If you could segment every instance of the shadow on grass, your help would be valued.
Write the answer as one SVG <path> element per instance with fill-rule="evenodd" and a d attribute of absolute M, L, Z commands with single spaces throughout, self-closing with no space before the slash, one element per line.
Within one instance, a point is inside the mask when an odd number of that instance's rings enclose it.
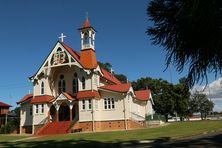
<path fill-rule="evenodd" d="M 103 147 L 109 148 L 124 147 L 144 146 L 153 146 L 157 143 L 162 143 L 170 140 L 170 138 L 168 137 L 164 137 L 157 139 L 156 140 L 150 143 L 142 143 L 136 140 L 128 141 L 125 142 L 121 141 L 115 140 L 115 142 L 102 142 L 90 140 L 74 140 L 76 139 L 70 140 L 64 140 L 58 141 L 54 140 L 38 141 L 32 141 L 28 142 L 24 141 L 10 142 L 2 142 L 0 143 L 0 147 L 25 147 L 44 148 L 55 148 L 78 147 L 94 147 L 98 148 Z M 151 141 L 149 140 L 148 140 L 146 141 Z"/>
<path fill-rule="evenodd" d="M 149 139 L 143 141 L 152 141 L 150 142 L 140 142 L 135 140 L 123 142 L 117 141 L 113 143 L 111 142 L 102 142 L 90 140 L 74 140 L 76 139 L 70 140 L 57 141 L 55 140 L 37 141 L 25 142 L 27 141 L 11 142 L 2 142 L 0 143 L 0 147 L 24 147 L 45 148 L 54 148 L 79 147 L 92 147 L 99 148 L 104 147 L 108 148 L 125 147 L 135 147 L 139 146 L 144 147 L 222 147 L 221 138 L 222 140 L 222 134 L 218 134 L 216 135 L 199 138 L 194 139 L 194 138 L 183 140 L 171 140 L 170 137 L 162 137 L 158 139 L 153 140 Z"/>

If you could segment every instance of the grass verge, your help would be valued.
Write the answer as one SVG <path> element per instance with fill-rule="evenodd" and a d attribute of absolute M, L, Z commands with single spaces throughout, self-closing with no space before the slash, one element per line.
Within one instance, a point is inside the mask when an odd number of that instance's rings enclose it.
<path fill-rule="evenodd" d="M 203 134 L 204 133 L 222 129 L 222 121 L 197 121 L 195 122 L 182 122 L 172 123 L 166 126 L 155 128 L 142 129 L 138 130 L 120 131 L 110 132 L 88 133 L 80 133 L 63 135 L 51 136 L 41 137 L 27 140 L 23 141 L 13 142 L 3 142 L 0 146 L 7 147 L 63 147 L 71 147 L 75 146 L 84 147 L 92 146 L 99 147 L 114 147 L 119 146 L 123 143 L 134 143 L 138 141 L 145 140 L 151 140 L 155 141 L 162 140 L 167 140 L 190 136 Z"/>

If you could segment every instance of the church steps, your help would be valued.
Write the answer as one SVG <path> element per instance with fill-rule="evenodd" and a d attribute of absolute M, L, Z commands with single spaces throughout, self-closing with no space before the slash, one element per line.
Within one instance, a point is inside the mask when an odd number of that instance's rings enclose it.
<path fill-rule="evenodd" d="M 35 134 L 37 135 L 50 135 L 61 134 L 65 134 L 69 132 L 69 127 L 71 123 L 70 121 L 62 121 L 58 122 L 51 122 L 46 124 L 46 126 L 43 126 L 40 130 L 40 131 Z"/>

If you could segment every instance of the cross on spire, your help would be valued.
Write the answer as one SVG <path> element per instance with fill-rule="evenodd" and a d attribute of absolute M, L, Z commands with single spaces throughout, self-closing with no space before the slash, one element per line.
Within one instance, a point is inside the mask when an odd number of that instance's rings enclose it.
<path fill-rule="evenodd" d="M 64 38 L 66 37 L 62 32 L 61 35 L 59 38 L 61 42 L 64 42 Z"/>

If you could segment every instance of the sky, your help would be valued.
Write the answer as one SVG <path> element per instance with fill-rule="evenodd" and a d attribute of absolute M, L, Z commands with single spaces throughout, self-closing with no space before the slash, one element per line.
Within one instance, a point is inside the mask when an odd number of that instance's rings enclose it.
<path fill-rule="evenodd" d="M 32 85 L 27 78 L 33 75 L 41 65 L 57 41 L 62 32 L 67 36 L 63 41 L 75 50 L 80 51 L 80 36 L 78 28 L 81 28 L 86 18 L 87 11 L 92 26 L 97 30 L 95 46 L 98 61 L 112 63 L 115 73 L 125 74 L 130 81 L 136 80 L 141 77 L 161 78 L 166 80 L 171 81 L 170 71 L 168 68 L 165 72 L 165 52 L 161 46 L 153 46 L 149 36 L 145 33 L 147 28 L 152 25 L 146 13 L 146 8 L 148 4 L 149 0 L 105 0 L 48 0 L 20 0 L 16 1 L 12 0 L 2 0 L 0 7 L 0 46 L 1 56 L 0 61 L 1 65 L 0 74 L 0 101 L 16 106 L 16 102 L 22 98 L 26 94 L 32 91 Z M 171 70 L 173 83 L 178 83 L 179 78 L 186 76 L 187 72 L 186 68 L 182 73 L 177 73 L 173 66 Z M 209 75 L 209 83 L 215 79 L 212 75 Z"/>

